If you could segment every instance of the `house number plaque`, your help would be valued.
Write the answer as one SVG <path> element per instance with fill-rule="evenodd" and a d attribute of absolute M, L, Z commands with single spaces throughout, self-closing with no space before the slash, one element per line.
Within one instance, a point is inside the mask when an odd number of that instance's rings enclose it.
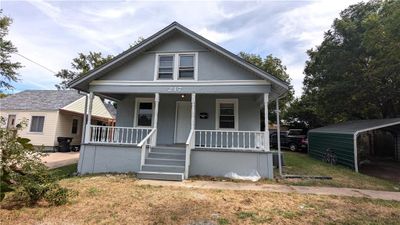
<path fill-rule="evenodd" d="M 176 92 L 177 93 L 182 92 L 182 87 L 169 87 L 168 90 L 168 92 Z"/>

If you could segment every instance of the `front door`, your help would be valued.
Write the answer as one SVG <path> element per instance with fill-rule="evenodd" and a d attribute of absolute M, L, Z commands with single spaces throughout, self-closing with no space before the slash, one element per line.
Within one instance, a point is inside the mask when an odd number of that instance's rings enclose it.
<path fill-rule="evenodd" d="M 175 143 L 185 143 L 188 136 L 190 132 L 191 126 L 191 103 L 187 101 L 178 101 L 176 104 L 176 110 L 175 131 Z"/>

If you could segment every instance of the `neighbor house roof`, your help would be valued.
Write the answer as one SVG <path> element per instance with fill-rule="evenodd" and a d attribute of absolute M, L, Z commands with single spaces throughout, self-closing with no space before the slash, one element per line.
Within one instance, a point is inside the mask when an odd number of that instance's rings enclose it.
<path fill-rule="evenodd" d="M 353 134 L 365 131 L 377 129 L 400 124 L 400 118 L 392 118 L 390 119 L 382 119 L 364 120 L 350 121 L 333 125 L 331 125 L 323 127 L 310 130 L 309 132 L 314 133 L 334 133 L 349 134 Z"/>
<path fill-rule="evenodd" d="M 270 81 L 272 84 L 272 88 L 279 96 L 288 90 L 288 84 L 276 77 L 266 72 L 236 55 L 216 44 L 210 41 L 196 33 L 176 22 L 174 22 L 153 35 L 136 45 L 118 55 L 107 63 L 89 72 L 85 75 L 78 78 L 70 82 L 68 86 L 81 90 L 85 90 L 90 82 L 131 59 L 147 49 L 152 47 L 169 36 L 170 35 L 175 32 L 180 32 L 188 36 L 217 53 L 226 57 L 238 64 L 242 66 L 261 78 Z"/>
<path fill-rule="evenodd" d="M 114 105 L 110 103 L 106 103 L 104 104 L 106 108 L 110 114 L 115 120 L 117 112 L 117 111 Z"/>
<path fill-rule="evenodd" d="M 73 102 L 83 97 L 85 95 L 80 94 L 75 90 L 27 90 L 11 95 L 4 98 L 0 99 L 0 110 L 56 110 L 60 109 Z"/>

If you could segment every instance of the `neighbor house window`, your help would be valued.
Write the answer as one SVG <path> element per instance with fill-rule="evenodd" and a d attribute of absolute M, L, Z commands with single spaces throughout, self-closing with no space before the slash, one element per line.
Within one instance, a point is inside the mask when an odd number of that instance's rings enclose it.
<path fill-rule="evenodd" d="M 192 55 L 179 55 L 179 79 L 183 79 L 187 78 L 192 79 L 194 78 L 194 55 L 190 54 Z"/>
<path fill-rule="evenodd" d="M 155 80 L 197 80 L 197 58 L 198 54 L 195 52 L 186 52 L 184 53 L 165 53 L 157 54 L 156 59 Z"/>
<path fill-rule="evenodd" d="M 153 99 L 145 99 L 137 98 L 136 101 L 136 126 L 141 126 L 148 127 L 152 126 L 153 106 Z"/>
<path fill-rule="evenodd" d="M 161 79 L 173 79 L 174 71 L 174 55 L 161 55 L 159 56 L 158 69 L 158 78 Z"/>
<path fill-rule="evenodd" d="M 73 134 L 77 134 L 78 128 L 78 120 L 77 119 L 73 119 L 72 122 L 72 128 L 71 133 Z"/>
<path fill-rule="evenodd" d="M 44 122 L 45 117 L 43 116 L 32 116 L 30 128 L 30 132 L 43 132 Z"/>
<path fill-rule="evenodd" d="M 216 128 L 219 129 L 230 129 L 237 130 L 238 128 L 238 100 L 236 99 L 217 99 L 216 102 Z"/>

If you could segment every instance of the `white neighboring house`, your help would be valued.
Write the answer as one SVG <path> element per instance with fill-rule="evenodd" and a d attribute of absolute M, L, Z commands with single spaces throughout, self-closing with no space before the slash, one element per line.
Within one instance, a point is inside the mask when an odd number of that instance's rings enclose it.
<path fill-rule="evenodd" d="M 46 150 L 56 150 L 58 145 L 57 137 L 72 137 L 71 145 L 80 145 L 82 134 L 84 107 L 86 95 L 78 93 L 76 90 L 26 90 L 0 99 L 0 116 L 5 118 L 7 128 L 13 128 L 25 118 L 28 122 L 27 127 L 19 132 L 20 136 L 30 139 L 32 144 L 36 146 L 44 146 Z M 113 117 L 99 97 L 96 97 L 93 102 L 92 115 L 92 124 L 105 125 L 113 124 L 114 120 Z"/>

